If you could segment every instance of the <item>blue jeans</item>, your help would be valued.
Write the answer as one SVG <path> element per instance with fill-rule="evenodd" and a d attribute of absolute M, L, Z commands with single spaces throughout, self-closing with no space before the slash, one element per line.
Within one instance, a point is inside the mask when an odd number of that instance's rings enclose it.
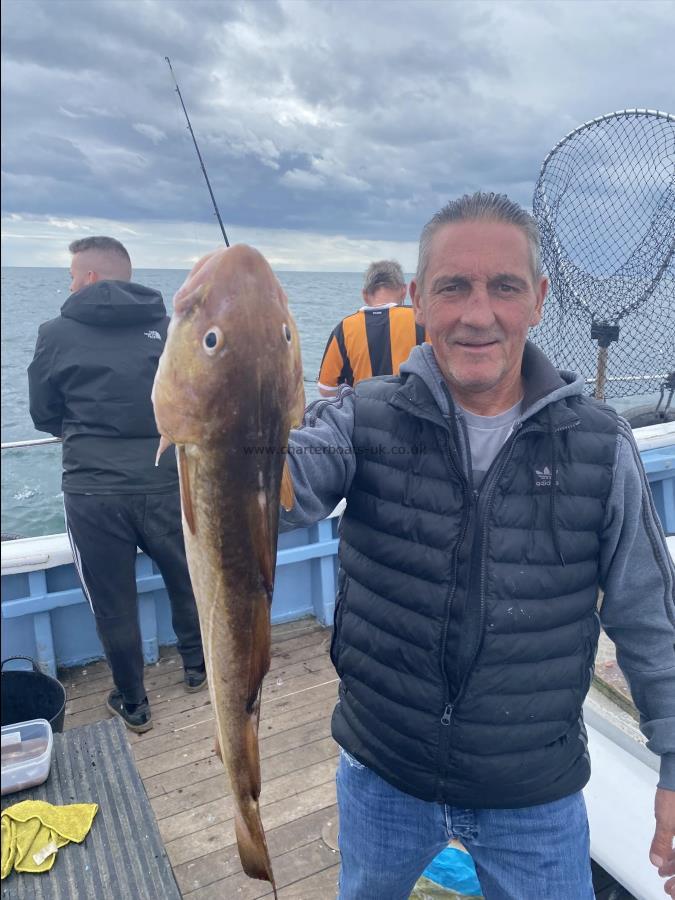
<path fill-rule="evenodd" d="M 398 790 L 342 751 L 337 773 L 337 793 L 339 812 L 339 841 L 341 859 L 338 900 L 406 900 L 420 874 L 453 837 L 459 839 L 472 856 L 485 900 L 594 900 L 590 863 L 588 819 L 581 792 L 551 803 L 520 809 L 464 809 L 417 799 Z"/>

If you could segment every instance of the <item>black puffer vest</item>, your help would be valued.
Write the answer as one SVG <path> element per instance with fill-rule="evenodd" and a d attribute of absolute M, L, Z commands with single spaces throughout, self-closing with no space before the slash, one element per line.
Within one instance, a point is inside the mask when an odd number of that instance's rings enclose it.
<path fill-rule="evenodd" d="M 410 374 L 402 378 L 375 379 L 357 386 L 353 442 L 358 462 L 341 527 L 341 565 L 332 658 L 341 679 L 340 698 L 333 717 L 333 736 L 343 748 L 394 786 L 418 798 L 469 808 L 514 808 L 550 802 L 582 789 L 590 774 L 581 707 L 589 687 L 599 631 L 597 612 L 599 539 L 612 476 L 617 430 L 616 414 L 580 395 L 552 402 L 517 427 L 500 452 L 477 494 L 470 487 L 459 460 L 456 437 L 420 377 Z"/>

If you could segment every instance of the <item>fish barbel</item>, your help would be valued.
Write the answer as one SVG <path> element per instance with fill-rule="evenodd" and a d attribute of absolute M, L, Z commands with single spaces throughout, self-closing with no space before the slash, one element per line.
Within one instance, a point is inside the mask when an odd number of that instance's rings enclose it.
<path fill-rule="evenodd" d="M 305 406 L 299 339 L 285 294 L 264 257 L 251 247 L 239 245 L 213 252 L 199 261 L 174 299 L 174 311 L 153 388 L 153 403 L 162 449 L 172 443 L 176 445 L 187 558 L 199 614 L 209 688 L 216 722 L 217 742 L 230 779 L 235 805 L 235 832 L 243 870 L 251 877 L 269 880 L 276 890 L 258 803 L 261 785 L 258 733 L 262 681 L 270 665 L 270 611 L 275 571 L 279 505 L 293 506 L 292 487 L 284 461 L 289 429 L 300 422 Z"/>

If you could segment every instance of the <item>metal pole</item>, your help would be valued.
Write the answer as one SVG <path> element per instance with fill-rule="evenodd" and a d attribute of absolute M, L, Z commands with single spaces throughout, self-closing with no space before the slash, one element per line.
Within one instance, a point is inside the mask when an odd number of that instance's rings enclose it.
<path fill-rule="evenodd" d="M 165 57 L 168 64 L 176 89 L 182 107 L 186 118 L 187 123 L 195 148 L 206 183 L 208 189 L 226 246 L 230 246 L 220 214 L 217 205 L 199 149 L 189 118 L 169 57 Z"/>
<path fill-rule="evenodd" d="M 598 361 L 596 375 L 596 386 L 594 395 L 596 399 L 604 401 L 605 397 L 605 388 L 609 345 L 618 340 L 620 331 L 618 324 L 601 321 L 600 322 L 593 320 L 591 323 L 591 340 L 598 340 Z"/>
<path fill-rule="evenodd" d="M 1 443 L 1 449 L 3 450 L 50 444 L 61 443 L 61 438 L 57 437 L 49 437 L 51 438 L 37 439 L 29 439 L 12 442 Z"/>
<path fill-rule="evenodd" d="M 596 385 L 594 395 L 595 399 L 604 401 L 605 397 L 605 388 L 608 350 L 608 346 L 599 346 L 596 379 Z"/>

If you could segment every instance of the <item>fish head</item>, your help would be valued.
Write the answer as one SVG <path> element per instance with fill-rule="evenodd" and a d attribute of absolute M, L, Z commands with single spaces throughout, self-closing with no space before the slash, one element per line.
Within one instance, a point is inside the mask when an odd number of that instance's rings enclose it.
<path fill-rule="evenodd" d="M 281 412 L 284 426 L 299 424 L 304 410 L 304 391 L 299 336 L 284 292 L 266 260 L 258 251 L 244 244 L 217 250 L 199 260 L 174 298 L 174 310 L 154 384 L 152 397 L 158 428 L 166 443 L 205 445 L 229 435 L 260 431 L 260 421 L 272 408 Z"/>

